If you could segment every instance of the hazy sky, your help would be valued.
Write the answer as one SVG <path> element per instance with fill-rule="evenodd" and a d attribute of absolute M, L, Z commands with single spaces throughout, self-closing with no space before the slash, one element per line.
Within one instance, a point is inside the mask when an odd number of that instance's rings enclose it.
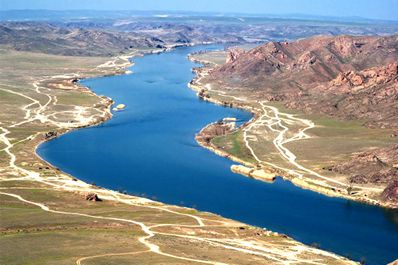
<path fill-rule="evenodd" d="M 56 10 L 75 9 L 117 10 L 154 10 L 169 11 L 173 10 L 182 11 L 202 11 L 225 12 L 259 13 L 274 14 L 305 14 L 327 16 L 356 16 L 370 18 L 394 20 L 398 20 L 398 0 L 0 0 L 0 9 L 52 9 Z"/>

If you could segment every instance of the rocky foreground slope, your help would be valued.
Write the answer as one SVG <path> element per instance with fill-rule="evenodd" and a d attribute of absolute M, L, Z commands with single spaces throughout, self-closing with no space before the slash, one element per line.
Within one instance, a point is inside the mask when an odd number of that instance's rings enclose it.
<path fill-rule="evenodd" d="M 364 152 L 354 155 L 352 159 L 346 162 L 331 167 L 332 170 L 338 173 L 348 175 L 350 183 L 355 184 L 376 184 L 387 185 L 382 194 L 380 200 L 393 203 L 398 203 L 398 144 L 392 146 Z"/>
<path fill-rule="evenodd" d="M 381 127 L 398 128 L 398 35 L 386 37 L 363 37 L 341 36 L 336 37 L 322 36 L 290 42 L 270 42 L 246 52 L 239 49 L 230 51 L 229 57 L 226 64 L 213 71 L 211 75 L 214 79 L 232 89 L 250 90 L 250 96 L 275 101 L 282 101 L 289 107 L 315 113 L 322 113 L 346 119 L 363 119 L 368 127 Z"/>

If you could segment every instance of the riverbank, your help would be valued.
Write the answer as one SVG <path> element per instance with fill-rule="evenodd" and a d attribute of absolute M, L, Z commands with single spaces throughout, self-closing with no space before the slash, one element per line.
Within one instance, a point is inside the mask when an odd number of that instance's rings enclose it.
<path fill-rule="evenodd" d="M 247 138 L 245 142 L 256 162 L 250 162 L 230 153 L 218 146 L 212 141 L 203 141 L 201 136 L 206 127 L 197 134 L 196 139 L 201 146 L 219 155 L 230 159 L 248 168 L 235 168 L 235 172 L 240 174 L 269 182 L 272 178 L 269 174 L 274 174 L 274 177 L 279 176 L 288 181 L 301 188 L 306 189 L 328 196 L 341 198 L 386 208 L 398 208 L 398 206 L 390 203 L 381 201 L 373 194 L 371 199 L 369 195 L 378 189 L 349 185 L 321 175 L 303 167 L 295 162 L 295 155 L 286 148 L 282 146 L 283 142 L 277 148 L 286 159 L 290 159 L 294 167 L 281 166 L 261 159 L 254 153 L 253 148 L 249 146 Z M 313 122 L 309 120 L 299 119 L 290 114 L 281 113 L 275 106 L 268 106 L 266 102 L 261 102 L 249 100 L 242 95 L 238 95 L 229 93 L 228 89 L 219 88 L 216 90 L 212 88 L 212 84 L 202 84 L 201 80 L 205 78 L 215 65 L 209 61 L 197 59 L 194 55 L 190 55 L 189 59 L 194 62 L 203 64 L 203 67 L 192 69 L 197 76 L 187 85 L 197 93 L 197 96 L 203 100 L 226 107 L 235 107 L 243 109 L 253 114 L 253 118 L 235 131 L 247 133 L 256 123 L 263 124 L 262 117 L 273 119 L 267 112 L 269 108 L 274 112 L 276 118 L 280 115 L 284 115 L 293 122 L 298 121 L 310 125 L 300 130 L 295 136 L 290 138 L 296 140 L 311 138 L 303 132 L 315 126 Z M 252 173 L 259 170 L 263 171 L 269 176 L 265 178 L 254 177 Z M 307 176 L 301 172 L 292 170 L 297 166 L 314 176 Z M 284 135 L 286 131 L 281 131 L 278 138 Z M 351 191 L 356 188 L 356 191 Z M 316 179 L 318 176 L 320 180 Z"/>
<path fill-rule="evenodd" d="M 289 261 L 299 263 L 309 260 L 321 260 L 325 263 L 346 264 L 355 263 L 333 254 L 303 245 L 283 235 L 250 226 L 214 215 L 187 208 L 167 205 L 150 200 L 98 187 L 94 184 L 88 184 L 53 167 L 34 154 L 38 144 L 76 129 L 101 123 L 111 118 L 110 106 L 114 103 L 109 98 L 97 96 L 87 88 L 76 89 L 75 79 L 124 73 L 130 64 L 129 58 L 124 57 L 101 63 L 102 67 L 86 73 L 82 68 L 77 71 L 69 70 L 70 79 L 55 73 L 56 78 L 42 78 L 42 72 L 37 72 L 39 77 L 30 90 L 17 92 L 13 90 L 2 89 L 3 93 L 15 95 L 18 103 L 14 102 L 9 110 L 21 109 L 20 120 L 2 120 L 1 149 L 1 188 L 0 197 L 3 210 L 1 230 L 2 235 L 1 248 L 5 253 L 1 258 L 1 264 L 32 264 L 38 262 L 80 263 L 84 260 L 93 259 L 106 263 L 109 258 L 116 256 L 120 264 L 129 262 L 133 259 L 137 261 L 150 260 L 167 264 L 179 260 L 183 262 L 197 262 L 207 264 L 226 264 L 230 262 L 224 257 L 230 257 L 242 264 L 259 263 L 268 264 L 272 263 L 277 264 Z M 48 83 L 61 81 L 62 89 L 48 89 Z M 203 249 L 197 247 L 197 242 L 206 246 L 207 257 L 203 257 Z M 56 58 L 61 63 L 68 58 Z M 31 57 L 40 59 L 41 55 L 35 55 Z M 48 69 L 43 69 L 43 73 L 49 74 Z M 93 201 L 85 200 L 88 198 L 98 198 Z M 95 242 L 95 248 L 90 244 L 86 242 Z M 66 71 L 62 65 L 59 71 Z M 55 60 L 51 57 L 46 60 Z"/>

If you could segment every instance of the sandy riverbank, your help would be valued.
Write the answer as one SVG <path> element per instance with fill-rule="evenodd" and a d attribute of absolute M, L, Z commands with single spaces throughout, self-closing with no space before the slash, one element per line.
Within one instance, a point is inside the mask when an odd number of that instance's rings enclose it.
<path fill-rule="evenodd" d="M 115 103 L 112 98 L 98 95 L 89 88 L 77 83 L 77 81 L 89 78 L 121 75 L 133 73 L 128 68 L 134 65 L 132 58 L 144 56 L 148 54 L 155 54 L 171 50 L 182 45 L 178 44 L 166 48 L 156 49 L 125 55 L 117 56 L 106 62 L 96 67 L 99 68 L 106 69 L 103 75 L 91 76 L 80 75 L 76 73 L 72 75 L 64 76 L 55 76 L 48 78 L 48 81 L 54 81 L 54 89 L 74 90 L 78 89 L 83 92 L 98 98 L 99 102 L 103 103 L 102 114 L 100 118 L 87 118 L 83 120 L 79 120 L 75 123 L 65 127 L 60 126 L 60 128 L 53 137 L 45 138 L 40 135 L 38 135 L 30 141 L 35 143 L 34 152 L 36 157 L 48 166 L 56 170 L 59 170 L 50 163 L 38 155 L 37 148 L 43 143 L 51 140 L 72 131 L 84 128 L 98 125 L 105 122 L 113 117 L 112 111 L 112 107 Z M 120 196 L 129 198 L 137 202 L 147 203 L 159 205 L 163 205 L 162 203 L 151 200 L 150 199 L 127 195 L 119 192 L 92 185 L 79 180 L 72 176 L 64 172 L 59 172 L 63 177 L 69 179 L 68 184 L 68 188 L 64 190 L 88 193 L 96 193 L 102 198 L 108 200 L 114 200 L 115 198 Z M 57 88 L 57 84 L 61 84 L 61 86 Z"/>

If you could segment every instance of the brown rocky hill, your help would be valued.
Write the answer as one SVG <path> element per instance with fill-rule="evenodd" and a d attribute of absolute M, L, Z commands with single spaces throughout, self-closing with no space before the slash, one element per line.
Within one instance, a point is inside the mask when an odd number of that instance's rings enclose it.
<path fill-rule="evenodd" d="M 330 169 L 341 174 L 348 175 L 349 177 L 349 182 L 353 184 L 385 184 L 386 187 L 381 195 L 381 200 L 387 202 L 398 203 L 398 144 L 392 146 L 388 147 L 371 150 L 355 154 L 350 160 L 340 164 L 332 166 Z"/>
<path fill-rule="evenodd" d="M 223 87 L 231 89 L 239 89 L 248 96 L 259 99 L 284 102 L 287 107 L 300 109 L 306 112 L 322 113 L 346 119 L 364 119 L 368 127 L 398 127 L 398 35 L 384 37 L 372 36 L 357 37 L 349 36 L 321 36 L 289 42 L 270 42 L 245 52 L 239 49 L 230 50 L 227 63 L 211 72 L 210 77 L 213 82 L 219 82 Z"/>
<path fill-rule="evenodd" d="M 349 179 L 351 183 L 357 183 L 361 184 L 372 183 L 376 183 L 387 184 L 394 180 L 398 180 L 398 144 L 392 146 L 368 151 L 362 152 L 353 156 L 352 159 L 343 163 L 333 166 L 332 170 L 339 173 L 350 175 Z"/>
<path fill-rule="evenodd" d="M 5 22 L 0 24 L 0 44 L 8 46 L 16 50 L 29 51 L 63 55 L 72 56 L 77 56 L 81 55 L 88 56 L 101 56 L 116 55 L 131 48 L 142 47 L 163 47 L 163 41 L 155 38 L 143 36 L 138 36 L 133 33 L 125 33 L 111 30 L 76 28 L 60 27 L 49 23 L 33 22 Z"/>

